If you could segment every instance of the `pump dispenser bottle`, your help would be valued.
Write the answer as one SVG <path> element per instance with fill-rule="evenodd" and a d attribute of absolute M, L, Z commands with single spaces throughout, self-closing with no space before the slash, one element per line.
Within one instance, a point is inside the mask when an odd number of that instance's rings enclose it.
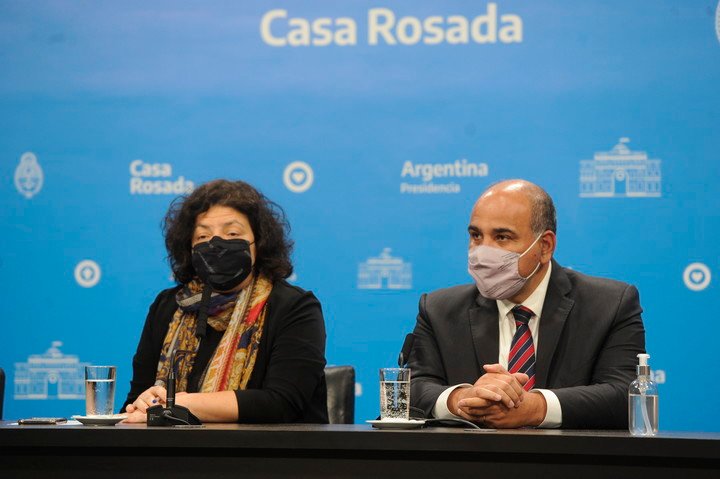
<path fill-rule="evenodd" d="M 659 420 L 658 413 L 658 393 L 656 383 L 651 380 L 650 375 L 650 368 L 648 364 L 649 354 L 638 354 L 639 363 L 637 367 L 637 379 L 632 382 L 629 387 L 629 399 L 628 403 L 629 411 L 629 430 L 632 435 L 641 436 L 653 436 L 657 433 Z"/>

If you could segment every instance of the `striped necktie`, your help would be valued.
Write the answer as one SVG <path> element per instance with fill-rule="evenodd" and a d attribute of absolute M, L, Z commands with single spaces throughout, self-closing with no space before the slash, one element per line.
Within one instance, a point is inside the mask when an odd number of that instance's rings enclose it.
<path fill-rule="evenodd" d="M 528 382 L 523 386 L 525 390 L 529 391 L 535 385 L 535 350 L 531 333 L 528 323 L 534 313 L 528 308 L 521 305 L 513 307 L 512 311 L 517 329 L 513 337 L 509 354 L 508 369 L 509 373 L 514 373 L 519 372 L 527 374 L 529 378 Z"/>

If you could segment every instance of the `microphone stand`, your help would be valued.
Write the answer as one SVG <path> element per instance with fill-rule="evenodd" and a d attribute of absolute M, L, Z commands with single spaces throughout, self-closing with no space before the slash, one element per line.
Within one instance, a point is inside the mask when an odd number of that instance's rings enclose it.
<path fill-rule="evenodd" d="M 154 426 L 167 427 L 178 426 L 188 426 L 201 425 L 202 423 L 197 417 L 192 414 L 188 408 L 175 404 L 175 390 L 176 386 L 175 369 L 176 350 L 171 355 L 170 368 L 167 381 L 167 397 L 165 406 L 158 404 L 147 409 L 147 426 Z"/>
<path fill-rule="evenodd" d="M 404 368 L 408 367 L 409 358 L 414 345 L 415 337 L 413 333 L 406 334 L 406 336 L 402 347 L 398 357 L 398 368 Z M 410 419 L 425 419 L 425 412 L 418 408 L 411 406 L 409 407 L 410 413 Z"/>
<path fill-rule="evenodd" d="M 403 368 L 407 367 L 409 357 L 413 347 L 415 338 L 413 333 L 407 334 L 405 339 L 400 353 L 398 359 L 398 367 Z"/>

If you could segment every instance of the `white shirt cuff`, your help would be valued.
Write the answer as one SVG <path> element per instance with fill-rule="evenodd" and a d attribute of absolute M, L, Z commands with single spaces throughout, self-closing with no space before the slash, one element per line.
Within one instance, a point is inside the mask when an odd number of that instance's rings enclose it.
<path fill-rule="evenodd" d="M 452 386 L 445 390 L 438 398 L 433 409 L 432 414 L 434 418 L 441 419 L 445 419 L 458 418 L 462 419 L 461 417 L 450 412 L 447 406 L 447 401 L 451 393 L 456 389 L 460 387 L 472 387 L 472 384 L 466 383 Z"/>
<path fill-rule="evenodd" d="M 543 395 L 545 399 L 547 407 L 545 418 L 538 428 L 559 428 L 562 424 L 562 409 L 558 398 L 555 393 L 550 390 L 542 389 L 533 389 L 531 392 L 539 393 Z"/>

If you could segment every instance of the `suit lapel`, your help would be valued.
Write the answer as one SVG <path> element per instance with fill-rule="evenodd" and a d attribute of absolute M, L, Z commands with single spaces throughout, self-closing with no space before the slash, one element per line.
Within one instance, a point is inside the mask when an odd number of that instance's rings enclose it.
<path fill-rule="evenodd" d="M 485 372 L 481 367 L 485 364 L 494 364 L 498 362 L 499 352 L 499 335 L 498 312 L 497 305 L 494 300 L 489 300 L 478 295 L 476 303 L 478 305 L 468 311 L 468 318 L 471 330 L 473 342 L 476 358 L 478 362 L 479 376 Z"/>
<path fill-rule="evenodd" d="M 554 355 L 567 318 L 575 302 L 565 295 L 572 289 L 570 282 L 562 267 L 553 260 L 552 273 L 548 287 L 539 326 L 539 342 L 536 365 L 536 388 L 546 388 L 551 363 Z"/>

